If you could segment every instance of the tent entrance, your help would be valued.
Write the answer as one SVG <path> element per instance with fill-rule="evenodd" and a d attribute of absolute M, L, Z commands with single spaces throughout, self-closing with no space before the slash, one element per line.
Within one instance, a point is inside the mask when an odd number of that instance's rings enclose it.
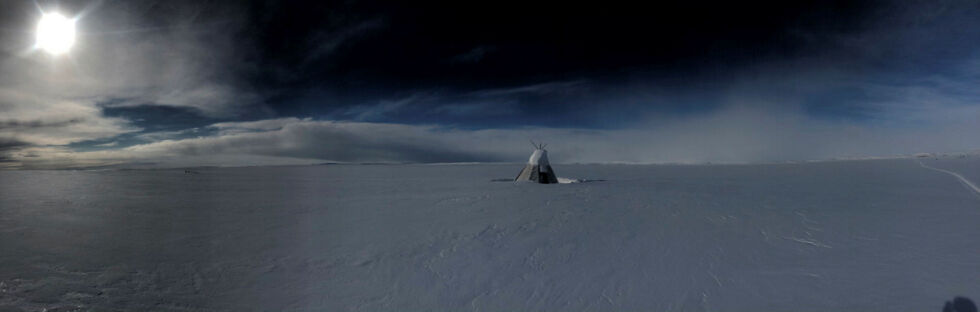
<path fill-rule="evenodd" d="M 545 184 L 549 183 L 549 181 L 547 173 L 538 171 L 538 175 L 537 180 L 539 183 L 543 183 Z"/>

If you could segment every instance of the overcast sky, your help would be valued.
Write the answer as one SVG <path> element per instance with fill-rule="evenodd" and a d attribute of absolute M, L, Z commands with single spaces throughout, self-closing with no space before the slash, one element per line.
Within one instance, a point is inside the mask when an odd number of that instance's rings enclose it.
<path fill-rule="evenodd" d="M 531 150 L 528 138 L 549 143 L 552 162 L 628 162 L 632 163 L 767 162 L 976 150 L 980 143 L 980 1 L 792 1 L 776 4 L 725 1 L 718 4 L 684 1 L 639 7 L 607 1 L 592 3 L 461 2 L 457 4 L 427 4 L 419 2 L 333 1 L 35 1 L 0 0 L 0 168 L 57 168 L 113 165 L 162 166 L 301 164 L 325 162 L 421 162 L 524 161 Z M 35 48 L 35 29 L 43 10 L 76 18 L 77 41 L 68 54 L 52 56 Z"/>

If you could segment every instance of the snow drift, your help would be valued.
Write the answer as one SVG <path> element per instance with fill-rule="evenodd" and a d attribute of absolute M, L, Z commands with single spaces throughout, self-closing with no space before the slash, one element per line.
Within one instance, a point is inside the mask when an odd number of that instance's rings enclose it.
<path fill-rule="evenodd" d="M 564 165 L 561 174 L 609 179 L 601 183 L 575 183 L 555 187 L 524 183 L 493 183 L 487 179 L 513 170 L 513 165 L 427 166 L 423 165 L 203 168 L 187 175 L 181 170 L 77 171 L 0 171 L 0 309 L 12 310 L 295 311 L 518 310 L 701 311 L 936 311 L 955 295 L 980 298 L 980 239 L 980 200 L 953 176 L 918 166 L 913 159 L 768 165 L 704 166 Z M 923 162 L 973 180 L 978 160 Z"/>

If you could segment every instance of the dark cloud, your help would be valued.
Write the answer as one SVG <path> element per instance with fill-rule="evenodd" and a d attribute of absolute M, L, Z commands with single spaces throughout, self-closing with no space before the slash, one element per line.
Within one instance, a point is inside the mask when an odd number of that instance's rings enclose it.
<path fill-rule="evenodd" d="M 85 118 L 72 118 L 72 119 L 52 121 L 36 120 L 0 120 L 0 130 L 28 130 L 42 128 L 58 128 L 78 124 L 85 122 Z"/>
<path fill-rule="evenodd" d="M 26 146 L 30 145 L 29 143 L 20 141 L 14 139 L 6 138 L 0 138 L 0 151 L 4 151 L 12 149 Z"/>
<path fill-rule="evenodd" d="M 31 145 L 29 143 L 20 141 L 13 139 L 0 137 L 0 163 L 10 163 L 15 162 L 15 158 L 10 154 L 14 151 Z M 4 168 L 1 165 L 0 168 Z"/>
<path fill-rule="evenodd" d="M 160 105 L 140 105 L 138 106 L 106 107 L 102 109 L 102 113 L 108 117 L 124 118 L 135 126 L 142 128 L 144 132 L 173 131 L 205 126 L 223 120 L 221 119 L 208 117 L 193 107 L 176 107 Z"/>

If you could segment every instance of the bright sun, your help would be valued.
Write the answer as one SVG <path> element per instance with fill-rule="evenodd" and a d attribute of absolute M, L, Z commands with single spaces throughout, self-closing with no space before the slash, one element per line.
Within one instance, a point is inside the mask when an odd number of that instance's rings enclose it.
<path fill-rule="evenodd" d="M 70 49 L 74 42 L 75 38 L 75 22 L 58 13 L 44 13 L 38 24 L 36 36 L 36 47 L 54 55 L 65 53 Z"/>

